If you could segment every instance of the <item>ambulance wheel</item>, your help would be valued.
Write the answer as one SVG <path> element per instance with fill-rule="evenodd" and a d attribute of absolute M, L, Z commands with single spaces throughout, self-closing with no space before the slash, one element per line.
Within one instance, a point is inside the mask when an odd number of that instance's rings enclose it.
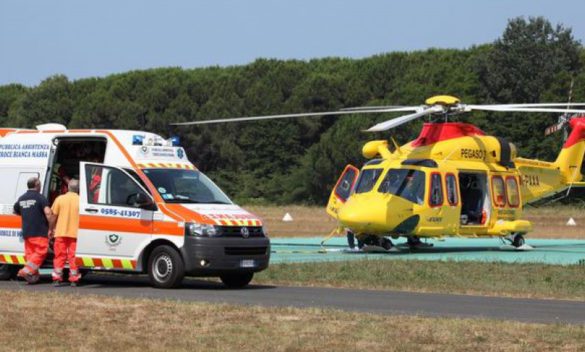
<path fill-rule="evenodd" d="M 525 240 L 522 234 L 516 234 L 513 239 L 512 245 L 517 248 L 518 248 L 524 245 L 525 244 Z"/>
<path fill-rule="evenodd" d="M 251 272 L 243 272 L 241 273 L 236 273 L 221 275 L 220 278 L 222 282 L 226 287 L 231 288 L 240 288 L 244 287 L 250 283 L 252 279 L 254 274 Z"/>
<path fill-rule="evenodd" d="M 15 277 L 18 271 L 18 266 L 14 265 L 6 264 L 0 264 L 0 280 L 9 280 Z"/>
<path fill-rule="evenodd" d="M 148 274 L 152 285 L 158 288 L 172 288 L 177 286 L 182 282 L 184 275 L 184 264 L 180 255 L 175 249 L 167 245 L 162 245 L 155 248 L 150 255 L 148 262 Z"/>

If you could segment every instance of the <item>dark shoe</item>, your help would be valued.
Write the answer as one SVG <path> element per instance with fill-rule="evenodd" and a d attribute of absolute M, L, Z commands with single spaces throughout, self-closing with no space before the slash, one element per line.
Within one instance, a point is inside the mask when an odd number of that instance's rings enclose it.
<path fill-rule="evenodd" d="M 37 272 L 37 274 L 28 274 L 24 276 L 24 279 L 28 282 L 26 283 L 30 285 L 38 283 L 40 280 L 40 276 Z"/>

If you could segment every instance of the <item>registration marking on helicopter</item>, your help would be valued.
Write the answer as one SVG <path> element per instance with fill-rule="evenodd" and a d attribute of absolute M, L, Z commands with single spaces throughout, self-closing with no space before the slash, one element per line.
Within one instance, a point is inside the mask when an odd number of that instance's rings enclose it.
<path fill-rule="evenodd" d="M 461 157 L 467 159 L 476 159 L 485 160 L 487 155 L 487 154 L 486 150 L 480 149 L 474 149 L 462 148 L 460 152 L 461 153 Z"/>

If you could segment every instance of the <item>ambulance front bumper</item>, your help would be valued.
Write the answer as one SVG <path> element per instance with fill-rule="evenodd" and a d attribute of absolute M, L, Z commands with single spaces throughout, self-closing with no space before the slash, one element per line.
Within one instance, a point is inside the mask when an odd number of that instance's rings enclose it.
<path fill-rule="evenodd" d="M 185 269 L 186 275 L 193 276 L 215 276 L 227 273 L 240 272 L 258 272 L 267 268 L 269 263 L 270 253 L 270 242 L 267 237 L 255 238 L 238 238 L 206 237 L 186 236 L 184 245 L 181 249 L 181 253 L 185 264 Z"/>

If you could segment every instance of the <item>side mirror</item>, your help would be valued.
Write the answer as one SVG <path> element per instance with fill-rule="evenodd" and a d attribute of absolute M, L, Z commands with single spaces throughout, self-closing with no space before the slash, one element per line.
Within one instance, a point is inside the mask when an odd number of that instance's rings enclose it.
<path fill-rule="evenodd" d="M 129 195 L 127 198 L 127 204 L 132 206 L 139 207 L 139 208 L 152 210 L 154 207 L 154 203 L 152 199 L 148 196 L 143 193 L 136 193 Z"/>

